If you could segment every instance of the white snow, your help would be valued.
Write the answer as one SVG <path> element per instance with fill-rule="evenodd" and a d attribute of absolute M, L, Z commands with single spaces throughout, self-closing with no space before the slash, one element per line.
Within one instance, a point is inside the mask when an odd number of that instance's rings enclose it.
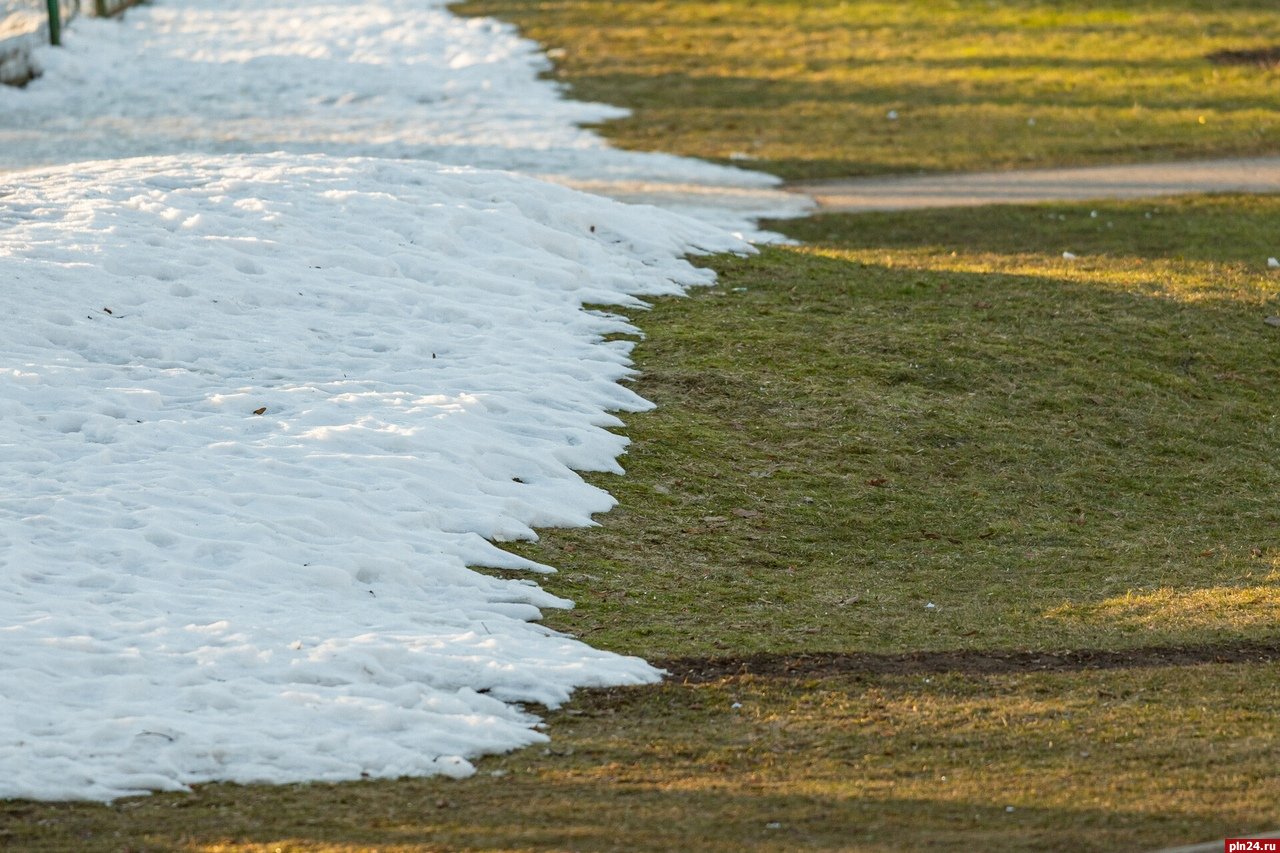
<path fill-rule="evenodd" d="M 103 799 L 213 780 L 282 782 L 472 772 L 468 759 L 546 739 L 519 703 L 561 704 L 575 687 L 653 682 L 660 674 L 642 660 L 605 653 L 538 625 L 539 608 L 572 606 L 525 579 L 494 579 L 468 566 L 551 572 L 489 542 L 533 538 L 535 526 L 586 525 L 615 502 L 574 471 L 621 471 L 617 413 L 649 406 L 624 386 L 630 345 L 602 338 L 631 328 L 624 319 L 582 305 L 640 306 L 638 299 L 713 280 L 683 259 L 687 253 L 752 250 L 731 232 L 756 236 L 755 217 L 803 213 L 808 200 L 778 191 L 772 177 L 665 155 L 615 151 L 579 125 L 621 114 L 613 107 L 567 101 L 539 73 L 546 61 L 507 25 L 452 17 L 438 0 L 373 0 L 328 6 L 285 0 L 158 0 L 117 20 L 78 19 L 64 34 L 65 49 L 37 52 L 46 74 L 22 90 L 0 87 L 0 652 L 0 798 Z M 631 206 L 494 167 L 695 215 Z"/>
<path fill-rule="evenodd" d="M 575 686 L 651 682 L 659 674 L 642 660 L 607 654 L 533 624 L 540 607 L 569 606 L 528 581 L 493 579 L 467 565 L 544 570 L 485 541 L 531 538 L 533 526 L 584 525 L 615 502 L 573 470 L 620 471 L 616 410 L 636 411 L 648 405 L 616 381 L 628 375 L 628 344 L 600 337 L 632 328 L 620 317 L 581 309 L 583 304 L 635 304 L 635 296 L 674 293 L 712 277 L 681 258 L 687 252 L 748 250 L 722 231 L 651 208 L 633 207 L 517 176 L 418 163 L 277 155 L 147 158 L 20 173 L 0 182 L 0 630 L 0 797 L 105 799 L 212 779 L 274 782 L 470 772 L 466 758 L 543 739 L 513 702 L 561 703 Z"/>
<path fill-rule="evenodd" d="M 534 42 L 519 38 L 511 26 L 488 19 L 460 19 L 443 8 L 445 0 L 367 0 L 327 5 L 293 0 L 160 0 L 128 11 L 122 20 L 77 19 L 64 35 L 64 49 L 43 48 L 36 57 L 45 74 L 24 89 L 0 87 L 0 169 L 151 154 L 272 152 L 425 159 L 444 163 L 519 171 L 629 201 L 645 201 L 687 212 L 735 232 L 755 234 L 755 217 L 803 215 L 812 205 L 806 197 L 779 191 L 774 176 L 664 154 L 618 151 L 579 125 L 624 116 L 625 109 L 564 99 L 555 83 L 537 77 L 549 64 Z"/>

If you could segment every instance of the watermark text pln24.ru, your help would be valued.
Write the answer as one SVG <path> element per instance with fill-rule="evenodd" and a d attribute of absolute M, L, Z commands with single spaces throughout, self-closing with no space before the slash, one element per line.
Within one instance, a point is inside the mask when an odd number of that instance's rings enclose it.
<path fill-rule="evenodd" d="M 1224 843 L 1224 853 L 1280 853 L 1280 839 L 1226 839 Z"/>

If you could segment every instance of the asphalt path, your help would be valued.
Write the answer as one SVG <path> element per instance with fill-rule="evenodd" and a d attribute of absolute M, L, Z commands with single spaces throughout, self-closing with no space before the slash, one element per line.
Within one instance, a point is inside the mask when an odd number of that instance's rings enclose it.
<path fill-rule="evenodd" d="M 1062 168 L 843 179 L 788 184 L 787 189 L 813 198 L 820 212 L 860 212 L 1064 201 L 1139 198 L 1196 193 L 1229 192 L 1280 193 L 1280 157 L 1265 157 L 1073 168 Z"/>

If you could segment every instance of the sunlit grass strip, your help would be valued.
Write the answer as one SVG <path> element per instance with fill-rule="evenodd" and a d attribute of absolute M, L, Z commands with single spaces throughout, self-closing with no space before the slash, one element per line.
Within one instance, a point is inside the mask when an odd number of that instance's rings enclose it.
<path fill-rule="evenodd" d="M 1274 582 L 1252 586 L 1230 587 L 1213 587 L 1188 590 L 1161 589 L 1148 592 L 1131 592 L 1085 606 L 1064 605 L 1045 613 L 1048 618 L 1115 624 L 1136 632 L 1154 627 L 1163 628 L 1174 625 L 1184 628 L 1220 630 L 1228 626 L 1240 630 L 1274 631 L 1280 624 L 1280 577 Z"/>

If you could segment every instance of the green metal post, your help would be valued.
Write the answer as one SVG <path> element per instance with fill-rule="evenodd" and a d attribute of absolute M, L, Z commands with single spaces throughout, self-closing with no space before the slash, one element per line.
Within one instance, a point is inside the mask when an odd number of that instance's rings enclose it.
<path fill-rule="evenodd" d="M 47 0 L 49 35 L 51 45 L 57 46 L 60 45 L 60 17 L 59 0 Z"/>

